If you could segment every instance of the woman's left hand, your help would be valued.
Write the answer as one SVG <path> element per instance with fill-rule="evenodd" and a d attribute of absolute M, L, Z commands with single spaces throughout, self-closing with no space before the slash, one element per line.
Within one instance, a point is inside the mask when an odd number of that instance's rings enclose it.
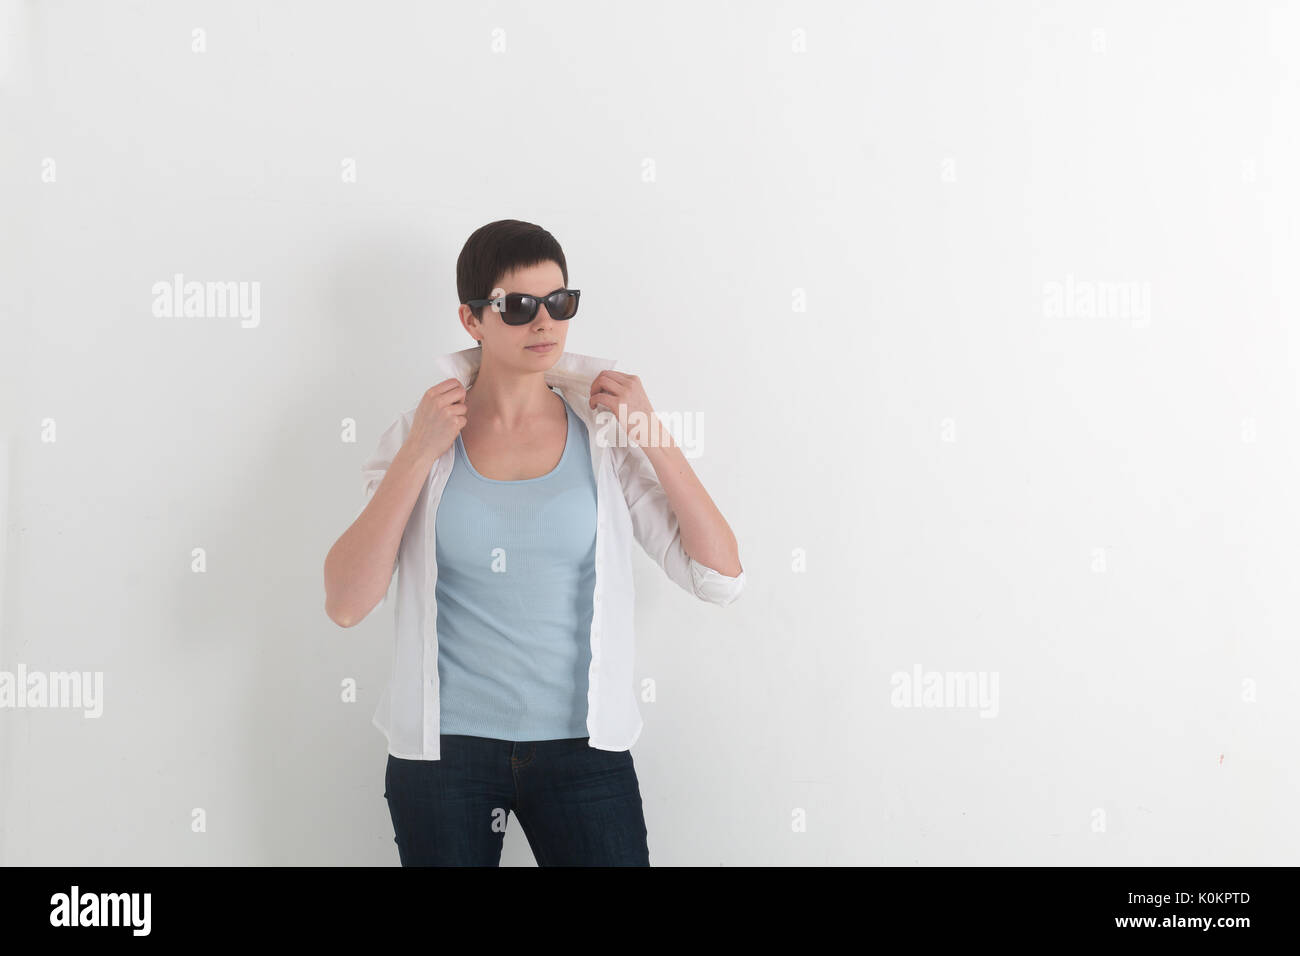
<path fill-rule="evenodd" d="M 606 369 L 600 372 L 592 381 L 589 405 L 594 411 L 603 408 L 611 411 L 623 424 L 629 440 L 642 448 L 658 442 L 659 422 L 638 376 Z"/>

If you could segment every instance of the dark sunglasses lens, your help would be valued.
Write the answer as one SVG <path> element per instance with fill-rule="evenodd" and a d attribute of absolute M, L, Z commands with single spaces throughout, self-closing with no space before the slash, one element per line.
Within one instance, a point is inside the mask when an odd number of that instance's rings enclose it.
<path fill-rule="evenodd" d="M 503 320 L 506 324 L 518 326 L 528 324 L 534 316 L 538 302 L 533 297 L 511 292 L 505 298 L 505 307 L 501 314 Z"/>
<path fill-rule="evenodd" d="M 554 294 L 548 298 L 548 306 L 553 317 L 558 320 L 570 319 L 577 311 L 578 297 L 571 292 L 567 291 Z"/>

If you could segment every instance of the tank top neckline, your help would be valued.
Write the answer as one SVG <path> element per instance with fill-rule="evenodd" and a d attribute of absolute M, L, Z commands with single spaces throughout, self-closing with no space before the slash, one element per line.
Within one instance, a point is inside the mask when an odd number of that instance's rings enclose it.
<path fill-rule="evenodd" d="M 573 414 L 567 401 L 560 395 L 566 414 L 566 436 L 561 458 L 551 470 L 542 475 L 524 479 L 493 479 L 480 474 L 470 461 L 459 432 L 455 438 L 459 457 L 464 461 L 470 474 L 484 482 L 503 485 L 519 485 L 543 481 L 555 475 L 565 464 L 570 454 L 572 444 Z M 549 386 L 556 395 L 560 394 L 553 386 Z"/>

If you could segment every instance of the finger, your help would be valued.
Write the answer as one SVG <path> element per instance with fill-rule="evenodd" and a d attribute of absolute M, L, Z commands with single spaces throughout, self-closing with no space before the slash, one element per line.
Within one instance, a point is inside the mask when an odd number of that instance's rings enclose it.
<path fill-rule="evenodd" d="M 442 392 L 435 397 L 435 400 L 440 407 L 458 408 L 466 405 L 467 396 L 463 391 L 459 392 L 453 389 Z"/>
<path fill-rule="evenodd" d="M 621 394 L 626 386 L 622 383 L 608 378 L 604 378 L 609 372 L 603 372 L 593 380 L 590 394 L 604 393 L 613 394 Z"/>
<path fill-rule="evenodd" d="M 608 410 L 617 415 L 622 400 L 617 396 L 601 392 L 593 395 L 589 403 L 591 408 L 594 410 L 600 407 Z"/>
<path fill-rule="evenodd" d="M 589 407 L 595 408 L 598 401 L 604 402 L 616 403 L 619 397 L 618 394 L 607 389 L 594 389 L 589 398 Z"/>

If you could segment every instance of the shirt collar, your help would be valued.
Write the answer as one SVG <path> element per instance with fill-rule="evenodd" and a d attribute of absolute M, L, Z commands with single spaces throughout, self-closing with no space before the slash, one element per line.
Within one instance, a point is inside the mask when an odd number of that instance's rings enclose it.
<path fill-rule="evenodd" d="M 545 384 L 564 387 L 579 384 L 589 384 L 601 371 L 614 368 L 618 360 L 597 357 L 565 350 L 552 367 L 544 373 Z M 434 367 L 444 378 L 455 378 L 467 389 L 477 376 L 482 357 L 482 348 L 476 346 L 438 356 L 434 361 Z"/>

